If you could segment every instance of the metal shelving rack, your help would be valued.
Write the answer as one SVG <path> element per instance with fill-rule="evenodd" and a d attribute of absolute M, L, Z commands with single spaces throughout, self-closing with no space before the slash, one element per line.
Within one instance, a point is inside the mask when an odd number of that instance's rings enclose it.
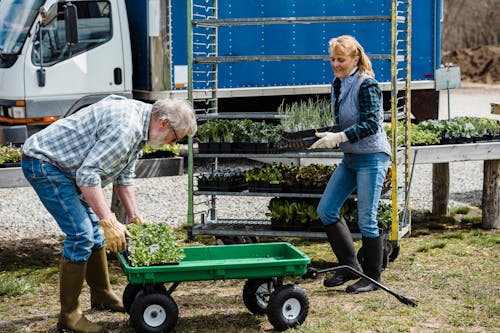
<path fill-rule="evenodd" d="M 391 16 L 332 16 L 310 17 L 287 17 L 219 19 L 217 9 L 217 0 L 188 0 L 187 4 L 188 22 L 188 97 L 195 107 L 199 120 L 222 118 L 242 118 L 242 115 L 219 114 L 217 108 L 217 70 L 218 64 L 227 62 L 266 61 L 329 60 L 329 55 L 318 55 L 218 56 L 217 50 L 218 34 L 218 26 L 239 26 L 306 23 L 310 24 L 342 22 L 371 22 L 382 21 L 391 22 L 391 54 L 369 54 L 370 58 L 391 61 L 391 116 L 392 138 L 392 225 L 389 239 L 393 246 L 398 247 L 398 240 L 409 234 L 411 224 L 409 210 L 409 192 L 411 181 L 410 147 L 409 134 L 411 98 L 410 94 L 411 14 L 411 1 L 392 1 Z M 251 220 L 233 220 L 217 218 L 216 197 L 225 195 L 238 196 L 276 196 L 276 193 L 223 192 L 203 192 L 194 190 L 193 173 L 193 157 L 214 158 L 214 168 L 217 168 L 218 158 L 250 158 L 254 157 L 277 158 L 341 158 L 341 151 L 324 152 L 302 152 L 267 155 L 245 154 L 193 154 L 193 140 L 189 139 L 188 174 L 189 197 L 188 202 L 188 227 L 190 236 L 200 234 L 219 236 L 274 236 L 316 238 L 325 238 L 324 232 L 271 231 L 269 221 Z M 209 213 L 201 215 L 201 224 L 195 225 L 194 221 L 195 195 L 209 196 Z M 405 145 L 397 146 L 397 121 L 404 121 Z M 404 160 L 404 177 L 403 186 L 399 186 L 398 167 Z M 279 196 L 308 197 L 319 197 L 319 195 L 280 193 Z M 249 118 L 262 118 L 262 116 L 244 114 Z"/>

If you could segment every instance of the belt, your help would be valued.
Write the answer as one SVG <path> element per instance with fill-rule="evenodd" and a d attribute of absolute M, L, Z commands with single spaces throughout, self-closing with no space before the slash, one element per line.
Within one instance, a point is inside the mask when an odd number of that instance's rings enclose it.
<path fill-rule="evenodd" d="M 28 157 L 29 156 L 27 156 L 23 153 L 21 156 L 21 160 L 24 161 L 26 161 Z"/>

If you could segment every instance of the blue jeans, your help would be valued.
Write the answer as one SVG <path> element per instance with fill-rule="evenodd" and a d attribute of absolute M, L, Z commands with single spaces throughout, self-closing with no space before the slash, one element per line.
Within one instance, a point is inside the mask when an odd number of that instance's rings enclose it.
<path fill-rule="evenodd" d="M 93 251 L 104 245 L 104 239 L 100 231 L 99 220 L 97 216 L 86 202 L 80 198 L 77 187 L 74 181 L 66 176 L 60 169 L 50 163 L 23 155 L 22 163 L 21 164 L 24 175 L 34 189 L 45 207 L 57 222 L 62 231 L 67 235 L 64 244 L 63 257 L 73 262 L 82 262 L 87 261 Z"/>
<path fill-rule="evenodd" d="M 349 196 L 357 189 L 357 195 L 358 225 L 363 237 L 374 238 L 379 236 L 379 231 L 377 217 L 378 205 L 382 188 L 390 161 L 390 156 L 384 153 L 371 153 L 369 154 L 345 154 L 341 162 L 337 167 L 330 179 L 319 203 L 317 208 L 317 212 L 323 224 L 328 225 L 336 223 L 340 220 L 339 211 Z"/>

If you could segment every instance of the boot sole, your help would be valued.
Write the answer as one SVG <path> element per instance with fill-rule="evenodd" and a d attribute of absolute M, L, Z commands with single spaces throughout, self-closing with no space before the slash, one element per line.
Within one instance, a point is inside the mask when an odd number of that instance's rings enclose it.
<path fill-rule="evenodd" d="M 334 283 L 330 283 L 326 282 L 326 280 L 323 281 L 323 285 L 326 287 L 333 287 L 340 286 L 346 283 L 346 282 L 358 279 L 357 275 L 356 277 L 345 279 L 340 282 Z"/>
<path fill-rule="evenodd" d="M 370 286 L 361 288 L 350 288 L 353 286 L 349 286 L 345 289 L 347 293 L 356 294 L 360 293 L 365 292 L 375 291 L 379 289 L 378 287 L 372 284 Z"/>

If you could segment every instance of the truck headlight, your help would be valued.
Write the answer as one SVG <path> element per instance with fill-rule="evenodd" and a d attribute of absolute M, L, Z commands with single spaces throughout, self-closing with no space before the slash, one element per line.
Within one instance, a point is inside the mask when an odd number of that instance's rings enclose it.
<path fill-rule="evenodd" d="M 12 118 L 25 118 L 25 107 L 15 106 L 11 106 L 7 108 L 7 115 Z"/>

